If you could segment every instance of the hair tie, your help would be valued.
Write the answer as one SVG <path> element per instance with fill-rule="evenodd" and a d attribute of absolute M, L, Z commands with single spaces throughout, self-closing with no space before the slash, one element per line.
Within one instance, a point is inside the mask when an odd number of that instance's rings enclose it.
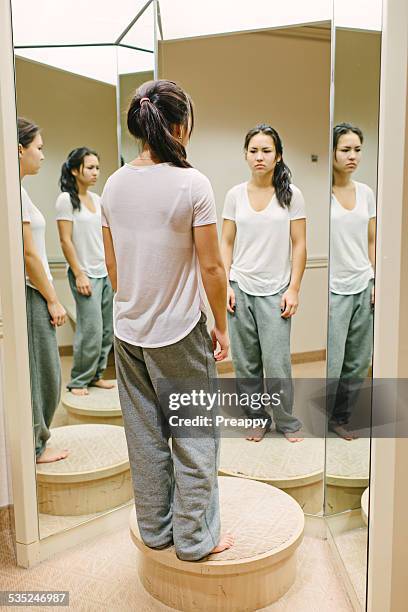
<path fill-rule="evenodd" d="M 140 106 L 142 106 L 142 104 L 146 102 L 150 102 L 150 99 L 148 97 L 145 97 L 141 98 L 140 102 Z"/>

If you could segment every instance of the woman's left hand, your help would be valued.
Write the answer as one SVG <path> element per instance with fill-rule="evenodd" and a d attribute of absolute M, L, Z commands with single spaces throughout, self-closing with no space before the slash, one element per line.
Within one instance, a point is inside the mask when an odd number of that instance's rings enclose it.
<path fill-rule="evenodd" d="M 375 302 L 375 288 L 374 283 L 371 290 L 371 305 L 374 306 Z"/>
<path fill-rule="evenodd" d="M 282 296 L 281 305 L 281 317 L 285 318 L 289 318 L 293 316 L 296 312 L 298 307 L 299 299 L 299 292 L 295 289 L 289 287 Z"/>

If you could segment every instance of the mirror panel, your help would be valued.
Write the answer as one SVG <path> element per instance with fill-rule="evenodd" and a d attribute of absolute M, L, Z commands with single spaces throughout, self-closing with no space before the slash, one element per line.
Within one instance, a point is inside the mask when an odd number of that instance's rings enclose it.
<path fill-rule="evenodd" d="M 366 2 L 346 3 L 335 1 L 334 19 L 335 41 L 333 136 L 333 157 L 330 241 L 328 354 L 328 436 L 326 442 L 326 505 L 325 510 L 338 552 L 348 574 L 357 600 L 363 608 L 366 599 L 367 541 L 370 460 L 373 326 L 375 306 L 372 290 L 375 272 L 375 241 L 381 45 L 381 2 L 370 3 L 370 11 Z"/>

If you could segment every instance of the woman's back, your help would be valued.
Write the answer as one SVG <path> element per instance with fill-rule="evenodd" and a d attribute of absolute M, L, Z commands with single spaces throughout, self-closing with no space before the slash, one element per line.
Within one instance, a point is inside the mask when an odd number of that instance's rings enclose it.
<path fill-rule="evenodd" d="M 125 165 L 111 176 L 106 185 L 102 197 L 103 225 L 110 228 L 115 252 L 117 268 L 117 290 L 114 307 L 115 333 L 118 338 L 132 344 L 145 347 L 160 347 L 176 342 L 187 335 L 197 323 L 200 317 L 201 300 L 199 289 L 198 271 L 193 239 L 192 227 L 216 223 L 216 215 L 213 192 L 208 179 L 194 168 L 179 168 L 167 163 L 161 163 L 145 166 Z"/>

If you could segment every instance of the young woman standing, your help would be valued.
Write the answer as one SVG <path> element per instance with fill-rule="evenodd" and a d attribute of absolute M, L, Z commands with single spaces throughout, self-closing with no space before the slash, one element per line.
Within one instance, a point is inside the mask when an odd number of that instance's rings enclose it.
<path fill-rule="evenodd" d="M 306 263 L 306 231 L 304 199 L 300 190 L 291 183 L 291 174 L 283 159 L 282 143 L 278 133 L 270 125 L 262 124 L 247 132 L 244 145 L 246 160 L 251 172 L 250 180 L 235 186 L 227 194 L 223 213 L 222 254 L 227 275 L 229 279 L 227 310 L 235 375 L 254 391 L 263 393 L 264 372 L 269 394 L 282 390 L 279 406 L 272 408 L 277 431 L 283 433 L 290 442 L 302 441 L 298 433 L 301 427 L 300 421 L 292 414 L 293 396 L 291 373 L 290 340 L 291 317 L 297 312 L 300 286 Z M 253 434 L 248 436 L 248 440 L 259 442 L 270 428 L 271 418 L 265 410 L 248 411 L 248 416 L 268 418 L 267 428 L 255 428 Z M 292 248 L 292 266 L 289 260 Z M 254 379 L 254 386 L 247 380 Z"/>
<path fill-rule="evenodd" d="M 62 192 L 57 199 L 56 206 L 58 227 L 62 249 L 69 265 L 68 276 L 70 286 L 76 305 L 76 325 L 73 362 L 70 381 L 67 386 L 75 395 L 87 395 L 89 385 L 107 389 L 114 388 L 113 384 L 102 379 L 113 340 L 113 292 L 106 268 L 102 234 L 100 197 L 89 189 L 95 185 L 99 175 L 99 155 L 85 146 L 71 151 L 61 170 L 60 185 Z"/>
<path fill-rule="evenodd" d="M 353 180 L 352 176 L 359 166 L 363 142 L 363 134 L 359 128 L 346 122 L 334 127 L 333 142 L 333 181 L 331 211 L 329 332 L 328 337 L 328 377 L 331 381 L 329 397 L 329 428 L 344 439 L 351 440 L 356 436 L 346 428 L 361 385 L 367 376 L 372 356 L 376 218 L 376 205 L 373 191 L 368 185 Z"/>
<path fill-rule="evenodd" d="M 34 205 L 25 189 L 21 187 L 24 252 L 26 275 L 26 292 L 30 371 L 36 458 L 37 463 L 53 462 L 66 458 L 69 452 L 65 449 L 45 448 L 50 435 L 49 428 L 60 399 L 61 385 L 61 376 L 60 361 L 56 336 L 56 327 L 65 324 L 66 313 L 59 301 L 53 286 L 45 247 L 45 220 L 39 209 Z M 20 117 L 18 123 L 20 178 L 38 173 L 44 158 L 43 151 L 43 143 L 39 127 L 33 123 Z"/>
<path fill-rule="evenodd" d="M 225 309 L 226 295 L 226 279 L 218 245 L 214 196 L 208 179 L 188 164 L 185 150 L 193 125 L 193 109 L 189 96 L 172 81 L 160 80 L 146 83 L 137 90 L 130 104 L 127 121 L 129 131 L 141 144 L 142 153 L 129 164 L 125 165 L 108 179 L 102 196 L 103 228 L 107 266 L 115 293 L 114 306 L 115 354 L 119 392 L 127 438 L 139 528 L 144 544 L 154 548 L 163 548 L 174 542 L 177 554 L 181 559 L 194 561 L 232 546 L 231 535 L 220 537 L 220 525 L 217 474 L 219 443 L 215 430 L 198 427 L 187 436 L 174 436 L 169 426 L 168 416 L 160 404 L 160 385 L 163 381 L 170 384 L 190 378 L 200 388 L 208 389 L 211 379 L 216 377 L 215 362 L 227 357 L 229 347 Z M 216 322 L 210 337 L 207 331 L 197 265 Z"/>

